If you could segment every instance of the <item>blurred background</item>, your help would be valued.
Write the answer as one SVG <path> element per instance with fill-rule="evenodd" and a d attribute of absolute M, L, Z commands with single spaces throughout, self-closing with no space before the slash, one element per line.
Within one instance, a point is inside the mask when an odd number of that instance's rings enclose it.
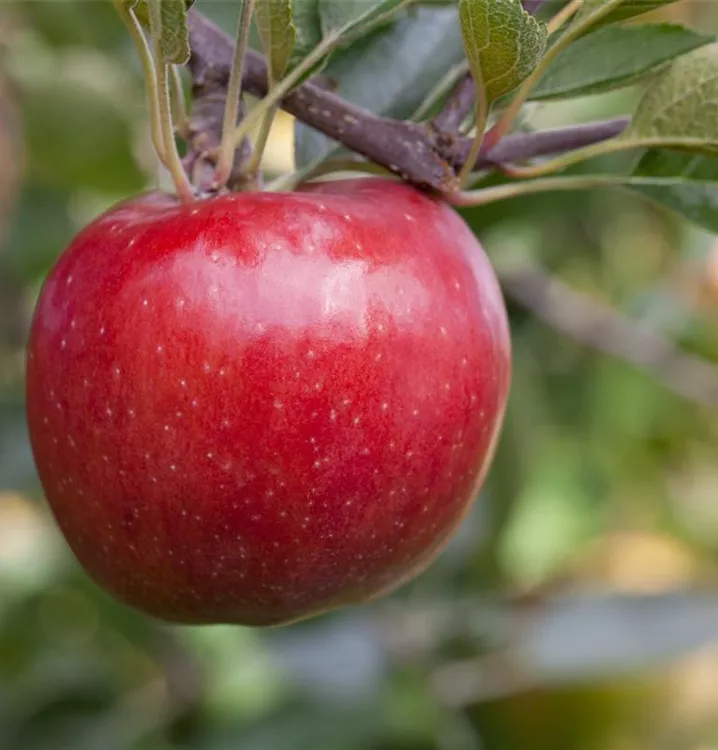
<path fill-rule="evenodd" d="M 137 58 L 109 2 L 25 0 L 0 4 L 0 550 L 0 750 L 574 750 L 718 750 L 718 303 L 718 245 L 714 238 L 639 198 L 607 191 L 545 195 L 464 213 L 500 269 L 511 315 L 516 366 L 510 408 L 498 455 L 481 498 L 450 548 L 427 573 L 387 599 L 283 629 L 260 631 L 233 627 L 171 628 L 140 616 L 106 597 L 80 571 L 48 515 L 32 463 L 23 414 L 23 350 L 34 299 L 50 266 L 76 231 L 110 204 L 157 182 Z M 546 125 L 614 116 L 634 108 L 638 88 L 536 109 L 533 122 Z M 276 122 L 264 167 L 271 173 L 291 166 L 292 123 L 284 116 Z M 718 5 L 680 2 L 662 15 L 718 32 Z M 200 1 L 198 7 L 230 30 L 235 26 L 236 3 Z"/>

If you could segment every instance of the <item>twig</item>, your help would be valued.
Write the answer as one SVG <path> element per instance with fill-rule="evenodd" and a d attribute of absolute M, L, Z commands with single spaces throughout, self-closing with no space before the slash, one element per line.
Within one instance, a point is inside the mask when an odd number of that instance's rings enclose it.
<path fill-rule="evenodd" d="M 532 265 L 518 269 L 498 269 L 502 285 L 508 295 L 550 326 L 582 344 L 625 361 L 646 372 L 676 394 L 703 407 L 718 408 L 718 366 L 700 357 L 686 352 L 654 330 L 640 322 L 629 318 L 605 304 L 571 288 L 539 267 Z"/>
<path fill-rule="evenodd" d="M 476 91 L 475 85 L 472 75 L 468 72 L 459 83 L 444 107 L 433 120 L 433 126 L 438 130 L 445 133 L 456 133 L 464 120 L 473 109 Z"/>
<path fill-rule="evenodd" d="M 480 169 L 529 160 L 536 157 L 570 151 L 614 138 L 624 131 L 631 119 L 626 117 L 583 124 L 574 126 L 523 133 L 510 134 L 501 139 L 494 147 L 480 154 L 474 168 Z M 470 143 L 469 139 L 461 139 L 450 161 L 457 166 L 463 163 L 469 151 Z"/>
<path fill-rule="evenodd" d="M 438 132 L 430 126 L 379 117 L 308 81 L 282 99 L 281 107 L 301 121 L 375 163 L 384 166 L 412 183 L 444 192 L 452 190 L 457 186 L 456 173 L 465 162 L 470 149 L 471 139 Z M 195 102 L 192 121 L 199 117 L 192 132 L 199 133 L 203 110 L 216 111 L 211 106 L 213 96 L 221 97 L 226 90 L 233 53 L 232 39 L 198 12 L 192 9 L 189 14 L 191 47 L 193 52 L 190 64 L 196 96 L 200 96 L 200 113 Z M 626 120 L 614 120 L 606 122 L 542 132 L 510 135 L 501 140 L 491 151 L 480 153 L 476 168 L 494 167 L 500 163 L 556 153 L 605 140 L 620 133 L 626 126 Z M 267 68 L 262 56 L 251 50 L 247 53 L 243 73 L 243 89 L 252 95 L 262 97 L 267 94 Z M 211 128 L 213 144 L 204 147 L 206 151 L 217 145 L 217 128 L 221 128 L 221 112 L 220 123 Z M 235 173 L 239 173 L 242 162 L 241 152 L 235 162 Z"/>
<path fill-rule="evenodd" d="M 219 188 L 227 183 L 231 176 L 236 145 L 244 140 L 234 138 L 234 131 L 237 126 L 242 90 L 242 72 L 246 51 L 248 46 L 251 23 L 254 6 L 254 0 L 242 0 L 239 16 L 232 66 L 227 86 L 227 95 L 222 128 L 222 136 L 218 151 L 217 164 L 214 181 Z"/>

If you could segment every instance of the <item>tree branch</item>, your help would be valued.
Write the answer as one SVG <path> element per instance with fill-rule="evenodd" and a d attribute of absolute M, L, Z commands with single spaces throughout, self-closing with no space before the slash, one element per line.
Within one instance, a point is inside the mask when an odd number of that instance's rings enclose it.
<path fill-rule="evenodd" d="M 438 131 L 434 127 L 379 117 L 343 99 L 331 91 L 309 82 L 298 87 L 282 101 L 282 108 L 303 122 L 371 161 L 386 167 L 407 181 L 443 192 L 452 191 L 457 185 L 456 174 L 468 156 L 471 140 Z M 492 149 L 479 155 L 476 168 L 485 168 L 509 161 L 518 161 L 573 149 L 615 136 L 625 127 L 625 119 L 538 133 L 508 135 Z M 228 79 L 232 57 L 233 43 L 230 37 L 194 9 L 189 14 L 191 54 L 190 67 L 194 81 L 212 81 L 221 89 Z M 243 91 L 261 97 L 267 94 L 267 69 L 262 55 L 250 50 L 246 56 L 243 79 Z"/>
<path fill-rule="evenodd" d="M 578 342 L 609 355 L 619 358 L 646 372 L 676 394 L 703 407 L 718 408 L 718 365 L 683 351 L 674 343 L 640 322 L 630 319 L 603 303 L 574 290 L 539 267 L 532 265 L 515 270 L 498 270 L 502 286 L 509 296 L 549 325 Z"/>
<path fill-rule="evenodd" d="M 474 107 L 476 89 L 472 74 L 467 72 L 456 87 L 443 108 L 432 121 L 433 126 L 436 130 L 446 133 L 457 133 L 464 120 Z"/>

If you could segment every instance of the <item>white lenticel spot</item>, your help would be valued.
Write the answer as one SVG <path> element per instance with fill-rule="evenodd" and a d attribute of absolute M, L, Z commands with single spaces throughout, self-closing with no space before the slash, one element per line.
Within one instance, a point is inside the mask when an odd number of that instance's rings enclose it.
<path fill-rule="evenodd" d="M 443 337 L 446 337 L 447 333 L 446 328 L 443 326 L 440 327 L 440 332 Z"/>
<path fill-rule="evenodd" d="M 177 466 L 175 464 L 171 464 L 169 468 L 170 468 L 171 471 L 175 472 L 177 470 Z"/>
<path fill-rule="evenodd" d="M 352 217 L 350 215 L 346 214 L 344 214 L 343 217 L 344 220 L 348 222 L 350 222 L 352 221 Z"/>
<path fill-rule="evenodd" d="M 64 337 L 61 341 L 61 348 L 64 349 L 66 348 L 67 344 L 66 338 L 65 340 Z"/>
<path fill-rule="evenodd" d="M 226 374 L 226 368 L 222 367 L 221 367 L 219 371 L 219 375 L 223 378 Z"/>
<path fill-rule="evenodd" d="M 161 345 L 157 345 L 156 350 L 156 351 L 158 354 L 162 354 L 164 350 L 163 346 Z"/>
<path fill-rule="evenodd" d="M 149 303 L 148 299 L 143 299 L 142 303 L 143 307 L 148 307 Z"/>
<path fill-rule="evenodd" d="M 387 411 L 389 407 L 389 405 L 387 402 L 383 402 L 381 405 L 382 412 L 383 411 Z"/>
<path fill-rule="evenodd" d="M 318 461 L 314 461 L 313 466 L 317 469 L 321 467 L 321 461 L 317 460 Z"/>
<path fill-rule="evenodd" d="M 406 212 L 404 216 L 407 221 L 411 221 L 410 222 L 415 220 L 414 216 Z"/>
<path fill-rule="evenodd" d="M 171 429 L 170 425 L 166 424 L 164 426 L 164 430 L 165 432 L 169 432 Z"/>
<path fill-rule="evenodd" d="M 188 383 L 186 379 L 180 379 L 179 384 L 180 382 L 181 387 L 186 388 L 188 385 Z"/>
<path fill-rule="evenodd" d="M 111 408 L 109 407 L 108 406 L 105 410 L 106 413 L 110 418 L 113 414 L 113 412 Z"/>
<path fill-rule="evenodd" d="M 71 285 L 74 279 L 73 275 L 69 275 L 66 281 L 67 286 Z"/>
<path fill-rule="evenodd" d="M 206 455 L 207 458 L 211 459 L 214 457 L 214 453 L 212 452 L 207 452 Z"/>
<path fill-rule="evenodd" d="M 360 417 L 355 417 L 352 421 L 355 426 L 359 424 L 360 421 Z"/>
<path fill-rule="evenodd" d="M 273 403 L 273 406 L 275 410 L 282 410 L 284 407 L 283 403 L 279 400 L 275 399 Z"/>
<path fill-rule="evenodd" d="M 211 366 L 208 362 L 204 362 L 203 365 L 203 370 L 206 374 L 207 373 L 211 372 Z"/>

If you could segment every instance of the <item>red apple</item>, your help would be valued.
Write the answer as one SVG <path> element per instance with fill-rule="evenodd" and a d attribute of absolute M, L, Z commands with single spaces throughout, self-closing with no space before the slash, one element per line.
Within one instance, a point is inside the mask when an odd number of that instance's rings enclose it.
<path fill-rule="evenodd" d="M 506 312 L 495 274 L 474 235 L 450 207 L 408 186 L 373 178 L 326 182 L 289 194 L 232 194 L 183 205 L 169 195 L 151 193 L 116 206 L 81 232 L 61 257 L 40 293 L 29 345 L 27 387 L 30 433 L 40 477 L 55 517 L 77 558 L 98 583 L 137 609 L 171 622 L 198 623 L 280 624 L 381 595 L 420 573 L 447 543 L 475 497 L 492 458 L 507 401 L 511 358 Z"/>

